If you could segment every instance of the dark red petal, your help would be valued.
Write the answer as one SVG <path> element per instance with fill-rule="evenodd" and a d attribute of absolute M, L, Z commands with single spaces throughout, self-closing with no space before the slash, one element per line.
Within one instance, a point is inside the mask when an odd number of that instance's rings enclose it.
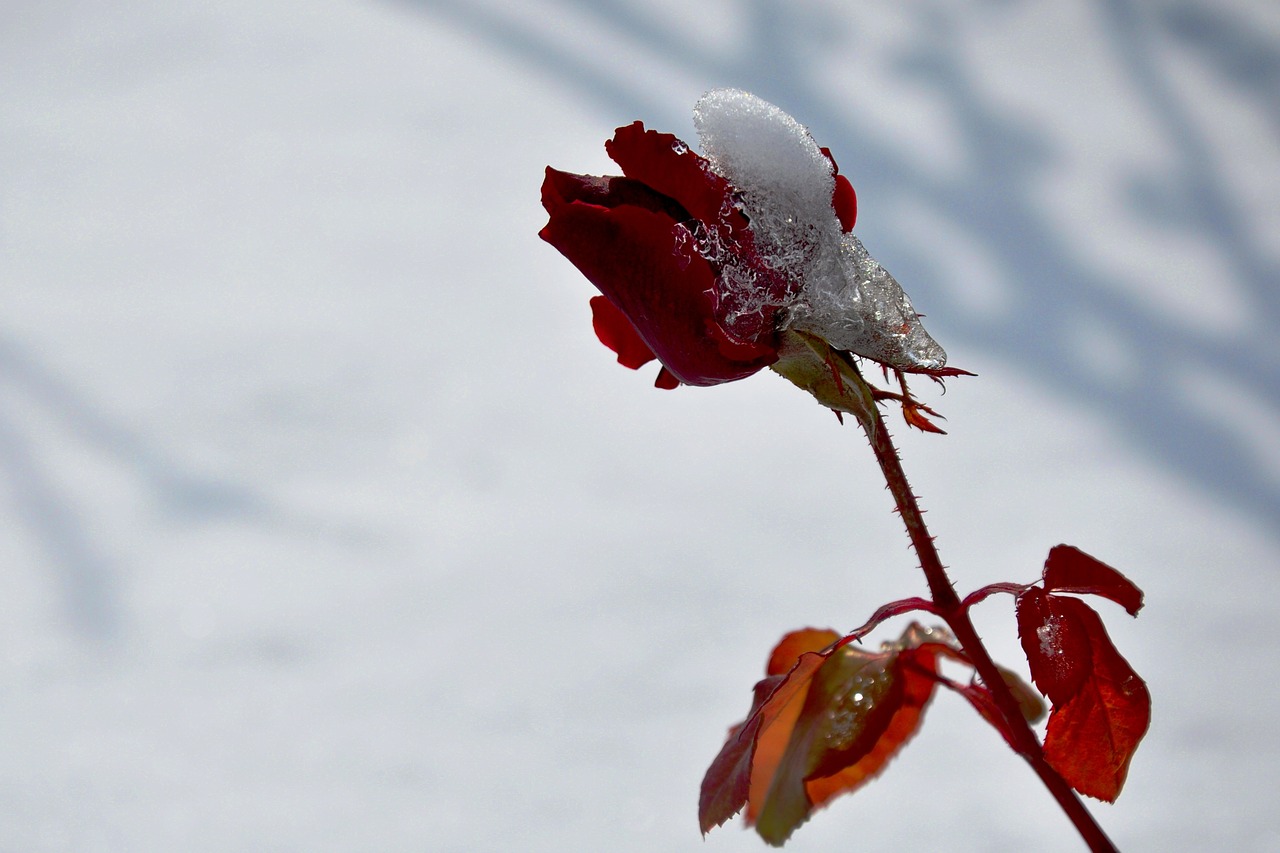
<path fill-rule="evenodd" d="M 688 231 L 665 212 L 629 205 L 611 208 L 580 201 L 565 201 L 555 186 L 549 193 L 544 185 L 544 201 L 551 218 L 539 235 L 568 258 L 626 316 L 644 343 L 683 384 L 712 385 L 747 377 L 777 359 L 775 350 L 760 346 L 762 354 L 751 360 L 728 358 L 721 349 L 725 336 L 714 320 L 712 298 L 716 280 L 708 262 L 693 250 Z"/>
<path fill-rule="evenodd" d="M 679 379 L 668 369 L 664 366 L 660 370 L 658 375 L 655 380 L 655 387 L 665 390 L 673 390 L 679 387 L 681 383 Z"/>
<path fill-rule="evenodd" d="M 1051 550 L 1046 561 L 1043 577 L 1045 589 L 1103 596 L 1121 605 L 1133 616 L 1142 608 L 1143 592 L 1120 572 L 1072 546 L 1058 545 Z"/>
<path fill-rule="evenodd" d="M 857 213 L 857 205 L 856 194 L 853 187 L 847 178 L 838 174 L 835 177 L 835 187 L 832 200 L 833 207 L 841 223 L 842 230 L 846 233 L 850 232 L 855 225 Z"/>
<path fill-rule="evenodd" d="M 599 340 L 617 354 L 619 363 L 629 368 L 636 369 L 653 360 L 656 356 L 636 331 L 628 318 L 604 296 L 596 296 L 590 300 L 593 316 L 593 326 Z"/>
<path fill-rule="evenodd" d="M 675 136 L 645 129 L 642 123 L 638 121 L 630 125 L 618 128 L 613 139 L 606 143 L 606 152 L 621 168 L 625 175 L 678 202 L 695 218 L 709 225 L 717 224 L 732 208 L 732 185 L 711 170 L 708 162 Z M 739 212 L 736 217 L 745 225 L 745 219 Z"/>
<path fill-rule="evenodd" d="M 542 190 L 543 207 L 549 211 L 555 207 L 571 202 L 581 202 L 611 208 L 627 205 L 639 207 L 656 212 L 664 212 L 677 222 L 690 218 L 688 213 L 679 203 L 639 182 L 625 177 L 600 177 L 563 172 L 547 166 Z"/>
<path fill-rule="evenodd" d="M 856 193 L 849 180 L 839 173 L 839 168 L 834 159 L 829 148 L 821 147 L 821 151 L 831 165 L 835 182 L 835 186 L 833 191 L 832 204 L 844 232 L 848 233 L 852 230 L 856 221 L 857 209 Z"/>
<path fill-rule="evenodd" d="M 548 166 L 543 187 L 543 204 L 549 211 L 568 202 L 580 202 L 611 208 L 629 205 L 669 215 L 673 220 L 684 221 L 690 218 L 688 212 L 678 203 L 637 181 L 624 177 L 598 177 L 562 172 Z M 619 363 L 632 368 L 639 368 L 656 357 L 626 316 L 603 296 L 591 299 L 594 328 L 599 339 L 617 354 Z M 763 350 L 757 345 L 744 347 L 731 339 L 720 342 L 721 349 L 728 358 L 750 360 L 761 356 Z M 657 377 L 656 387 L 672 390 L 682 384 L 676 376 L 664 368 Z"/>
<path fill-rule="evenodd" d="M 724 267 L 750 271 L 746 276 L 755 282 L 750 298 L 715 288 L 713 306 L 724 354 L 731 359 L 753 360 L 763 356 L 762 348 L 775 349 L 775 312 L 800 285 L 787 279 L 759 257 L 747 218 L 737 206 L 733 185 L 712 170 L 708 162 L 673 135 L 646 130 L 640 121 L 617 129 L 614 138 L 606 143 L 606 150 L 627 176 L 678 202 L 702 226 L 697 238 L 718 247 L 712 264 L 718 277 Z"/>

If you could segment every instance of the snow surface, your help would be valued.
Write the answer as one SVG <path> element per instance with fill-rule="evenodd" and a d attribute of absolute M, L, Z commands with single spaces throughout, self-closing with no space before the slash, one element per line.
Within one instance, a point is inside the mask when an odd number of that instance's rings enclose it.
<path fill-rule="evenodd" d="M 593 340 L 586 282 L 537 236 L 543 166 L 608 175 L 603 139 L 633 119 L 692 140 L 689 104 L 716 85 L 750 89 L 805 122 L 859 190 L 859 235 L 906 287 L 954 364 L 980 374 L 924 395 L 948 416 L 949 437 L 901 435 L 904 457 L 959 588 L 1035 577 L 1050 545 L 1066 541 L 1116 565 L 1147 590 L 1140 618 L 1099 605 L 1115 641 L 1152 687 L 1155 717 L 1118 805 L 1093 807 L 1123 850 L 1273 850 L 1280 847 L 1276 558 L 1280 536 L 1280 166 L 1280 10 L 1272 3 L 1172 0 L 1083 3 L 675 3 L 448 0 L 93 4 L 7 3 L 0 16 L 0 454 L 0 851 L 761 851 L 764 846 L 732 824 L 700 839 L 694 815 L 698 782 L 780 635 L 805 624 L 851 629 L 883 601 L 924 592 L 860 436 L 771 374 L 719 388 L 658 392 Z M 963 702 L 940 695 L 922 731 L 877 783 L 810 820 L 787 849 L 1080 850 L 1049 798 Z M 977 612 L 999 658 L 1020 660 L 1007 602 L 995 598 Z"/>

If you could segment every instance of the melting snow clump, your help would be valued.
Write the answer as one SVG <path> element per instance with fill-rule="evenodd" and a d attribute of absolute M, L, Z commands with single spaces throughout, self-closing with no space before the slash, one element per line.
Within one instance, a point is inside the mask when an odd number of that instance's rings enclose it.
<path fill-rule="evenodd" d="M 693 118 L 704 154 L 714 171 L 729 181 L 742 195 L 742 211 L 749 217 L 757 248 L 765 262 L 801 286 L 783 308 L 786 327 L 815 334 L 834 346 L 903 370 L 943 368 L 947 355 L 923 327 L 909 299 L 895 279 L 867 251 L 859 239 L 843 232 L 831 202 L 836 183 L 832 164 L 803 125 L 777 107 L 749 93 L 733 89 L 715 89 L 698 101 Z M 750 279 L 729 282 L 737 304 L 753 305 Z"/>

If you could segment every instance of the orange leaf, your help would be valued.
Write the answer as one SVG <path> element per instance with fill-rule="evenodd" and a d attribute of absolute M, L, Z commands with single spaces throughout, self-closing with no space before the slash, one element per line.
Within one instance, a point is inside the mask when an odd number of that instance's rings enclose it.
<path fill-rule="evenodd" d="M 937 683 L 932 676 L 936 673 L 936 654 L 930 648 L 923 647 L 905 651 L 898 655 L 893 668 L 902 686 L 899 701 L 892 707 L 892 713 L 883 729 L 858 760 L 831 775 L 812 777 L 806 781 L 806 792 L 816 808 L 822 806 L 838 794 L 851 792 L 880 773 L 892 757 L 915 733 L 924 710 Z M 838 765 L 851 756 L 833 752 L 824 763 Z"/>
<path fill-rule="evenodd" d="M 933 633 L 913 623 L 898 643 L 888 644 L 877 654 L 849 644 L 817 655 L 806 653 L 787 679 L 796 686 L 784 701 L 778 689 L 778 712 L 770 723 L 762 723 L 752 760 L 746 819 L 768 844 L 781 845 L 812 812 L 840 794 L 853 791 L 878 774 L 918 728 L 921 715 L 936 685 L 936 658 L 940 644 L 931 641 Z"/>
<path fill-rule="evenodd" d="M 747 803 L 755 760 L 758 755 L 762 764 L 767 764 L 779 738 L 785 743 L 813 674 L 825 659 L 816 652 L 832 644 L 840 636 L 836 631 L 810 628 L 788 633 L 773 650 L 768 666 L 768 677 L 757 684 L 751 711 L 744 722 L 732 728 L 727 741 L 707 772 L 702 783 L 699 805 L 700 826 L 703 833 L 727 821 Z M 763 750 L 758 746 L 762 734 L 765 734 Z"/>
<path fill-rule="evenodd" d="M 770 676 L 784 674 L 788 672 L 805 652 L 820 652 L 841 638 L 833 629 L 823 629 L 807 628 L 791 632 L 780 641 L 771 654 L 766 672 Z"/>

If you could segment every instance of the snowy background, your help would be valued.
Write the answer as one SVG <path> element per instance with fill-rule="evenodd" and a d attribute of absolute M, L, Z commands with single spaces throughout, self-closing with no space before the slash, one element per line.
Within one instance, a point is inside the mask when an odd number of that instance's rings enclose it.
<path fill-rule="evenodd" d="M 859 189 L 859 236 L 906 287 L 955 364 L 980 374 L 924 396 L 949 416 L 947 438 L 896 433 L 958 587 L 1035 578 L 1050 545 L 1068 541 L 1122 569 L 1148 592 L 1139 620 L 1099 604 L 1117 644 L 1152 687 L 1156 715 L 1118 805 L 1092 807 L 1126 850 L 1280 850 L 1275 715 L 1280 696 L 1280 351 L 1280 6 L 1266 0 L 793 2 L 774 0 L 364 0 L 92 3 L 7 0 L 0 10 L 0 851 L 760 851 L 764 844 L 732 823 L 701 840 L 694 815 L 698 783 L 782 633 L 806 625 L 853 628 L 883 601 L 924 591 L 862 437 L 770 373 L 718 389 L 659 392 L 593 340 L 585 279 L 538 238 L 542 167 L 609 174 L 602 141 L 633 119 L 693 140 L 690 107 L 711 86 L 749 88 L 807 123 Z M 939 695 L 922 732 L 879 782 L 814 818 L 787 849 L 1080 850 L 1079 842 L 1032 775 L 956 696 Z M 999 658 L 1019 662 L 1008 599 L 993 599 L 976 614 Z"/>

